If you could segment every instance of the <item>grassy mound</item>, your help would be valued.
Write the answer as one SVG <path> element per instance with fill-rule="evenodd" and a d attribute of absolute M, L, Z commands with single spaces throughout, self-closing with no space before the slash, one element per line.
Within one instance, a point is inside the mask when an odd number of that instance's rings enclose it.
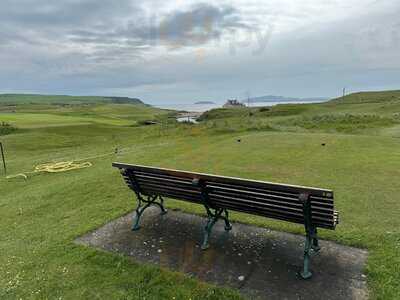
<path fill-rule="evenodd" d="M 301 105 L 297 104 L 282 104 L 274 106 L 269 107 L 267 106 L 263 107 L 239 108 L 220 108 L 211 110 L 204 113 L 199 119 L 199 121 L 206 121 L 222 119 L 233 118 L 241 118 L 252 117 L 257 118 L 270 117 L 289 116 L 298 115 L 307 111 L 310 106 L 305 104 Z"/>
<path fill-rule="evenodd" d="M 370 114 L 325 114 L 321 115 L 305 116 L 299 118 L 289 119 L 281 122 L 280 124 L 288 126 L 300 127 L 313 130 L 324 130 L 326 131 L 333 130 L 344 133 L 352 133 L 363 130 L 375 128 L 388 127 L 400 123 L 394 120 L 396 119 Z"/>
<path fill-rule="evenodd" d="M 331 102 L 335 102 L 340 104 L 343 103 L 352 103 L 356 104 L 365 103 L 377 103 L 395 101 L 400 101 L 400 90 L 395 90 L 397 91 L 391 91 L 363 92 L 353 93 L 348 95 L 344 97 L 341 97 L 331 100 Z"/>

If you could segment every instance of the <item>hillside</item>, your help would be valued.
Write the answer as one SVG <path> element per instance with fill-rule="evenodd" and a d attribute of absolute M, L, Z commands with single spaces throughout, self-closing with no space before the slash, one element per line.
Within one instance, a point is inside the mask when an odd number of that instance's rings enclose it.
<path fill-rule="evenodd" d="M 2 126 L 0 135 L 8 134 L 18 129 L 40 128 L 62 126 L 71 126 L 93 124 L 103 124 L 123 126 L 137 126 L 141 121 L 165 118 L 173 112 L 146 105 L 139 99 L 120 97 L 92 97 L 36 95 L 9 94 L 7 95 L 0 95 L 0 124 L 5 123 L 6 127 Z"/>
<path fill-rule="evenodd" d="M 120 97 L 114 97 L 92 96 L 79 96 L 57 95 L 50 95 L 28 94 L 0 94 L 0 105 L 3 104 L 9 105 L 18 104 L 56 104 L 60 105 L 79 104 L 88 104 L 105 103 L 128 104 L 144 104 L 141 100 L 136 98 Z"/>
<path fill-rule="evenodd" d="M 224 108 L 211 110 L 203 114 L 199 120 L 200 121 L 215 127 L 225 125 L 230 131 L 247 130 L 271 130 L 280 131 L 303 132 L 307 131 L 317 132 L 359 134 L 363 134 L 367 135 L 376 134 L 399 136 L 400 130 L 400 92 L 392 91 L 386 92 L 378 92 L 358 93 L 349 95 L 344 98 L 334 99 L 330 101 L 321 103 L 295 104 L 281 104 L 273 106 L 257 107 L 234 109 Z"/>
<path fill-rule="evenodd" d="M 330 100 L 330 102 L 341 103 L 353 104 L 362 103 L 378 103 L 383 102 L 400 101 L 400 90 L 396 90 L 392 91 L 380 91 L 360 92 L 354 93 L 347 95 L 344 97 L 340 97 Z"/>

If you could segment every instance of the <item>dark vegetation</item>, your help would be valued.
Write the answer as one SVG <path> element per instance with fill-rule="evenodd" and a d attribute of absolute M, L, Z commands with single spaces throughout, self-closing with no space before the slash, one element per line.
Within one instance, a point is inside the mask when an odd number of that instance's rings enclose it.
<path fill-rule="evenodd" d="M 121 104 L 144 104 L 141 100 L 137 98 L 121 97 L 105 97 L 105 99 L 108 99 L 112 102 L 110 103 Z"/>
<path fill-rule="evenodd" d="M 0 122 L 0 136 L 3 135 L 7 135 L 13 133 L 17 131 L 17 128 L 16 128 L 12 126 L 8 123 L 4 122 Z"/>

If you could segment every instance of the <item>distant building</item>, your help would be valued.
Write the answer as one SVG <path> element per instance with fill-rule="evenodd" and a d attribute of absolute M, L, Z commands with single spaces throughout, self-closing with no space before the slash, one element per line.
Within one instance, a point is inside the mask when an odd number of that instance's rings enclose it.
<path fill-rule="evenodd" d="M 244 107 L 245 105 L 237 100 L 235 99 L 228 99 L 226 103 L 222 106 L 225 108 L 240 107 Z"/>

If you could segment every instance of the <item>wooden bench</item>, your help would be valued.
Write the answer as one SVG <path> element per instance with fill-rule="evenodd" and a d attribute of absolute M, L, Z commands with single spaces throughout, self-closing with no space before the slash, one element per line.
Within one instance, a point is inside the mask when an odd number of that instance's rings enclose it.
<path fill-rule="evenodd" d="M 126 183 L 135 193 L 138 200 L 138 204 L 132 230 L 138 230 L 140 219 L 145 209 L 152 205 L 159 206 L 163 215 L 167 212 L 164 206 L 164 197 L 177 199 L 203 205 L 208 215 L 208 221 L 205 227 L 202 249 L 206 250 L 209 246 L 208 241 L 213 227 L 217 221 L 221 219 L 225 222 L 225 230 L 230 231 L 232 227 L 229 218 L 228 210 L 236 211 L 304 225 L 306 233 L 303 268 L 299 275 L 305 279 L 312 277 L 309 267 L 311 253 L 319 251 L 317 228 L 334 230 L 339 221 L 338 214 L 334 209 L 334 196 L 331 190 L 266 182 L 175 170 L 119 163 L 113 163 L 114 167 L 119 168 Z"/>

